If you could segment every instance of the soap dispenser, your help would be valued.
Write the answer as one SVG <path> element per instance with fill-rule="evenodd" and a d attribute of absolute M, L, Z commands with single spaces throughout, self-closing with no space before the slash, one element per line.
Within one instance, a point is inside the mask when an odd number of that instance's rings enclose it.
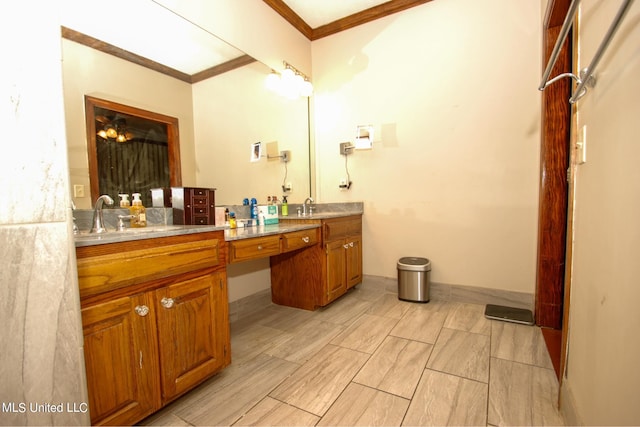
<path fill-rule="evenodd" d="M 146 209 L 143 205 L 141 199 L 140 200 L 141 194 L 139 193 L 132 193 L 133 198 L 132 205 L 129 209 L 132 216 L 131 223 L 131 227 L 135 228 L 139 228 L 146 227 L 147 223 L 146 218 Z"/>
<path fill-rule="evenodd" d="M 129 195 L 127 194 L 119 194 L 120 199 L 120 207 L 123 208 L 129 208 L 131 205 L 129 199 Z"/>

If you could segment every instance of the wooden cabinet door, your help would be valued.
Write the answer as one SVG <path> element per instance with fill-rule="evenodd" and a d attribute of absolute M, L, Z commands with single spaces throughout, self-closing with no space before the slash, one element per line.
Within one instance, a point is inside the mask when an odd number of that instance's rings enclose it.
<path fill-rule="evenodd" d="M 326 266 L 327 270 L 326 281 L 326 287 L 322 305 L 326 305 L 345 293 L 347 289 L 346 282 L 346 273 L 345 242 L 342 240 L 337 240 L 326 244 Z"/>
<path fill-rule="evenodd" d="M 162 390 L 163 394 L 162 400 L 164 405 L 230 363 L 228 315 L 227 302 L 226 273 L 209 274 L 180 282 L 155 291 L 155 303 L 157 311 Z"/>
<path fill-rule="evenodd" d="M 91 423 L 95 425 L 130 425 L 149 415 L 160 408 L 159 375 L 155 326 L 155 313 L 148 294 L 120 298 L 109 302 L 82 308 L 85 362 L 87 377 Z"/>
<path fill-rule="evenodd" d="M 347 241 L 346 258 L 347 256 L 346 264 L 347 288 L 350 288 L 362 282 L 362 239 L 361 235 L 357 235 L 348 237 Z"/>

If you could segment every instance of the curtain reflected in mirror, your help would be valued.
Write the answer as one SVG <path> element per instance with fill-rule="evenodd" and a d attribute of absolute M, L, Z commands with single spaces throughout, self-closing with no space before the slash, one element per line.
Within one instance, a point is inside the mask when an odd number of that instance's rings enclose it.
<path fill-rule="evenodd" d="M 85 96 L 91 193 L 92 201 L 102 194 L 108 194 L 115 200 L 119 200 L 119 194 L 141 193 L 144 206 L 151 206 L 151 189 L 164 187 L 181 186 L 178 132 L 178 119 L 171 117 L 108 101 Z"/>

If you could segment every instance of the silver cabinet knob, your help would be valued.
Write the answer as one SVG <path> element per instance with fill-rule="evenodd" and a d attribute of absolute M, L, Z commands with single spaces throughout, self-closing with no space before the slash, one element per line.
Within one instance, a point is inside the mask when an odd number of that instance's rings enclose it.
<path fill-rule="evenodd" d="M 349 246 L 348 244 L 344 244 L 343 246 L 346 250 L 347 248 L 348 250 Z"/>
<path fill-rule="evenodd" d="M 165 308 L 169 309 L 173 307 L 175 301 L 171 298 L 169 298 L 165 297 L 161 299 L 161 305 Z"/>
<path fill-rule="evenodd" d="M 302 238 L 302 241 L 305 243 L 309 243 L 310 239 L 308 236 L 306 236 Z"/>
<path fill-rule="evenodd" d="M 145 305 L 137 305 L 134 310 L 139 316 L 143 317 L 147 316 L 149 312 L 149 308 Z"/>
<path fill-rule="evenodd" d="M 262 245 L 258 245 L 257 248 L 258 250 L 262 250 L 263 249 Z"/>
<path fill-rule="evenodd" d="M 349 245 L 350 247 L 354 247 L 354 242 L 350 242 Z"/>

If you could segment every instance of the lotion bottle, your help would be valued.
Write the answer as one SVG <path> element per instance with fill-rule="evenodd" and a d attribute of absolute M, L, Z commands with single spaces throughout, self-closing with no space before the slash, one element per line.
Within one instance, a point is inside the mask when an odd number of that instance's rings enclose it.
<path fill-rule="evenodd" d="M 146 227 L 147 223 L 146 218 L 146 209 L 143 205 L 141 199 L 140 200 L 141 194 L 139 193 L 132 193 L 133 198 L 132 205 L 129 209 L 130 209 L 130 213 L 133 217 L 131 220 L 131 227 L 135 228 L 139 228 Z"/>

